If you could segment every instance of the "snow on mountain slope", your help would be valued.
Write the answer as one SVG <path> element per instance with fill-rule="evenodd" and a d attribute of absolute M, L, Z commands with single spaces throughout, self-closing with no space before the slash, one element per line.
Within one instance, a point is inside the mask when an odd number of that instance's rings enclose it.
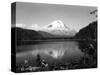
<path fill-rule="evenodd" d="M 63 23 L 63 22 L 59 20 L 55 20 L 57 21 L 54 21 L 51 23 L 43 27 L 44 28 L 39 31 L 43 31 L 56 35 L 60 35 L 73 36 L 75 35 L 76 31 L 68 27 L 64 24 Z"/>
<path fill-rule="evenodd" d="M 68 28 L 64 25 L 62 21 L 58 20 L 55 21 L 47 25 L 47 28 L 51 30 L 55 30 L 53 29 L 58 30 L 68 30 Z"/>

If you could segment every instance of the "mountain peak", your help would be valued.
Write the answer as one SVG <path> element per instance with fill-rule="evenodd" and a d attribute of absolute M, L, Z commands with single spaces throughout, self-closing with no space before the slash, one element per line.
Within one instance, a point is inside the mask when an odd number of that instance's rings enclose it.
<path fill-rule="evenodd" d="M 56 20 L 52 22 L 46 26 L 47 28 L 51 30 L 51 29 L 54 30 L 52 29 L 57 30 L 69 30 L 69 28 L 60 20 Z"/>
<path fill-rule="evenodd" d="M 58 23 L 58 24 L 62 24 L 64 23 L 60 20 L 56 20 L 52 22 L 53 24 Z"/>
<path fill-rule="evenodd" d="M 66 25 L 60 20 L 56 20 L 52 22 L 45 27 L 44 30 L 50 33 L 56 35 L 70 35 L 72 36 L 77 32 L 71 28 L 70 28 Z M 45 29 L 46 29 L 47 30 L 45 30 Z"/>

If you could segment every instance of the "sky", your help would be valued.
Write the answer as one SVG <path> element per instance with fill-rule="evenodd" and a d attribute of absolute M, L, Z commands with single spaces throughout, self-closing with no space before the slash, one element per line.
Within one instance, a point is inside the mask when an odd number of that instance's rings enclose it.
<path fill-rule="evenodd" d="M 96 19 L 95 15 L 91 15 L 90 12 L 97 9 L 97 7 L 84 6 L 80 6 L 66 5 L 51 4 L 35 3 L 31 3 L 17 2 L 16 5 L 16 24 L 23 25 L 25 25 L 27 27 L 31 25 L 38 24 L 39 26 L 43 26 L 47 25 L 56 20 L 61 20 L 64 24 L 70 28 L 75 29 L 77 31 L 78 31 L 82 28 L 86 26 L 93 21 L 97 20 Z"/>

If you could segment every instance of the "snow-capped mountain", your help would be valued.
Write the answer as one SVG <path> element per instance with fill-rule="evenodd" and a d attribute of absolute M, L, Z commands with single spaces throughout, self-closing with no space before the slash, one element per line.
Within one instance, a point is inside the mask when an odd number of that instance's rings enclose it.
<path fill-rule="evenodd" d="M 54 21 L 51 23 L 47 25 L 43 28 L 43 31 L 56 35 L 67 35 L 65 36 L 69 35 L 71 36 L 75 35 L 76 31 L 66 26 L 62 21 L 58 20 Z"/>
<path fill-rule="evenodd" d="M 39 31 L 47 32 L 54 35 L 59 35 L 63 36 L 61 35 L 68 36 L 74 36 L 76 32 L 76 31 L 68 27 L 60 20 L 56 20 L 51 23 L 42 27 L 41 27 L 37 25 L 36 24 L 31 26 L 30 28 L 34 30 Z"/>
<path fill-rule="evenodd" d="M 55 20 L 57 21 L 54 21 L 46 26 L 46 28 L 48 28 L 50 30 L 62 30 L 60 31 L 64 30 L 67 30 L 67 28 L 63 23 L 63 22 L 59 20 Z"/>

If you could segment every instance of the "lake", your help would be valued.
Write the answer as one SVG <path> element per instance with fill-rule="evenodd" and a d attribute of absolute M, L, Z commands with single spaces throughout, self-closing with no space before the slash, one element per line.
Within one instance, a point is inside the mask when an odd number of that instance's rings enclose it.
<path fill-rule="evenodd" d="M 84 53 L 82 52 L 81 51 L 79 48 L 78 42 L 76 41 L 41 41 L 41 42 L 37 44 L 29 45 L 18 46 L 17 49 L 19 52 L 16 53 L 16 62 L 19 63 L 24 63 L 25 60 L 33 62 L 36 60 L 38 54 L 40 55 L 42 59 L 44 59 L 49 63 L 64 63 L 64 62 L 68 63 L 73 61 L 77 61 L 80 60 L 81 57 L 84 56 Z"/>

